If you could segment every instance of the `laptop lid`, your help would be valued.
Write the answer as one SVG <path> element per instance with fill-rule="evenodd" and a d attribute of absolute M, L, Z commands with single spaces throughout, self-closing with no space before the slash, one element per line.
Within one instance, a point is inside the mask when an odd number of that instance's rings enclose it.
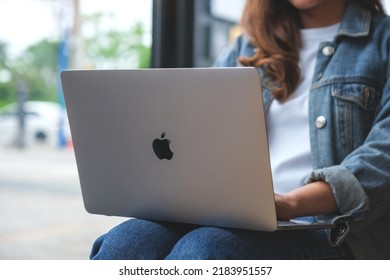
<path fill-rule="evenodd" d="M 64 71 L 61 75 L 85 208 L 90 213 L 158 220 L 268 231 L 276 230 L 277 226 L 262 95 L 259 74 L 255 68 L 215 68 L 120 70 L 76 70 Z"/>

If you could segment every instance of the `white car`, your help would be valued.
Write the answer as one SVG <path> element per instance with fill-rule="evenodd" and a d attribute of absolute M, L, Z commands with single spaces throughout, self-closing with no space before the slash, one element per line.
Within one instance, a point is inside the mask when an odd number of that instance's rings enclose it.
<path fill-rule="evenodd" d="M 6 106 L 0 109 L 0 146 L 11 146 L 18 145 L 21 135 L 23 135 L 25 145 L 44 144 L 55 146 L 63 145 L 65 143 L 60 143 L 61 140 L 65 142 L 70 141 L 70 131 L 66 112 L 58 103 L 42 101 L 27 101 L 24 105 L 25 118 L 24 119 L 24 134 L 21 134 L 19 111 L 19 105 L 15 103 Z"/>

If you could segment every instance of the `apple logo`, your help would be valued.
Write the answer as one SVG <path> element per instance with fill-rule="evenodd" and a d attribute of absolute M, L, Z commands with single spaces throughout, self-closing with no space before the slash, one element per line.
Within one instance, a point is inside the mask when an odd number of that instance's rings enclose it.
<path fill-rule="evenodd" d="M 165 138 L 166 134 L 164 131 L 161 136 L 161 139 L 155 139 L 153 142 L 153 148 L 154 152 L 156 155 L 160 160 L 164 159 L 171 160 L 173 156 L 173 152 L 171 150 L 169 146 L 171 142 L 170 140 Z"/>

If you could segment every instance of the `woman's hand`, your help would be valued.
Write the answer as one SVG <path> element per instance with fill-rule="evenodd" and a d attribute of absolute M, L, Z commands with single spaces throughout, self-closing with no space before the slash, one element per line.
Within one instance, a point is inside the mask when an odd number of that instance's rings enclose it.
<path fill-rule="evenodd" d="M 275 194 L 276 213 L 279 220 L 287 220 L 298 217 L 307 216 L 321 215 L 334 214 L 338 212 L 338 207 L 331 188 L 327 183 L 321 181 L 317 181 L 304 186 L 282 195 L 278 194 Z"/>

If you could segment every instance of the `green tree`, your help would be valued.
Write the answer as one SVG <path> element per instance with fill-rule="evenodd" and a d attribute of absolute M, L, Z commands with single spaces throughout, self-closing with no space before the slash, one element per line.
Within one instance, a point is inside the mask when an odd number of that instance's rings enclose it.
<path fill-rule="evenodd" d="M 12 82 L 12 73 L 10 68 L 9 67 L 9 59 L 7 53 L 7 47 L 6 43 L 2 42 L 0 42 L 0 107 L 2 107 L 7 104 L 12 102 L 14 99 L 15 86 Z"/>
<path fill-rule="evenodd" d="M 84 19 L 83 23 L 83 27 L 88 30 L 90 35 L 85 37 L 85 52 L 86 56 L 94 68 L 145 68 L 150 66 L 151 49 L 150 45 L 146 43 L 147 39 L 147 32 L 141 22 L 125 30 L 112 30 L 114 29 L 104 30 L 104 24 L 105 20 L 110 17 L 110 14 L 97 13 Z"/>
<path fill-rule="evenodd" d="M 6 43 L 0 41 L 0 69 L 2 69 L 6 67 L 7 61 L 7 50 L 6 52 L 7 47 Z"/>
<path fill-rule="evenodd" d="M 138 61 L 138 67 L 141 68 L 146 68 L 150 67 L 151 61 L 151 47 L 145 44 L 146 31 L 144 27 L 141 23 L 138 23 L 134 25 L 130 31 L 132 35 L 133 40 L 133 44 L 129 45 L 131 46 L 129 47 L 137 53 Z"/>
<path fill-rule="evenodd" d="M 14 81 L 16 84 L 21 81 L 24 81 L 27 85 L 30 100 L 34 100 L 57 101 L 57 95 L 58 59 L 57 61 L 59 43 L 56 41 L 51 41 L 44 39 L 36 44 L 27 48 L 25 52 L 13 61 L 12 65 L 14 74 Z"/>
<path fill-rule="evenodd" d="M 57 98 L 57 62 L 58 42 L 52 42 L 45 39 L 30 47 L 18 57 L 12 60 L 8 58 L 5 46 L 5 44 L 0 44 L 0 74 L 5 71 L 7 72 L 10 78 L 6 83 L 0 81 L 0 106 L 17 101 L 18 85 L 21 81 L 27 85 L 28 93 L 28 98 L 31 100 L 46 100 L 55 101 Z"/>
<path fill-rule="evenodd" d="M 7 55 L 6 43 L 0 42 L 0 107 L 6 104 L 17 101 L 17 93 L 18 85 L 22 82 L 27 85 L 28 93 L 28 99 L 33 100 L 57 101 L 58 97 L 58 60 L 59 42 L 45 39 L 29 47 L 15 59 L 10 59 Z M 126 30 L 103 29 L 105 21 L 110 14 L 96 14 L 86 18 L 83 23 L 83 28 L 90 29 L 89 36 L 84 37 L 85 55 L 91 63 L 93 68 L 130 68 L 137 67 L 142 68 L 149 67 L 150 62 L 151 48 L 145 41 L 147 41 L 147 32 L 142 24 L 138 23 Z M 11 77 L 9 80 L 1 79 L 3 75 Z"/>

